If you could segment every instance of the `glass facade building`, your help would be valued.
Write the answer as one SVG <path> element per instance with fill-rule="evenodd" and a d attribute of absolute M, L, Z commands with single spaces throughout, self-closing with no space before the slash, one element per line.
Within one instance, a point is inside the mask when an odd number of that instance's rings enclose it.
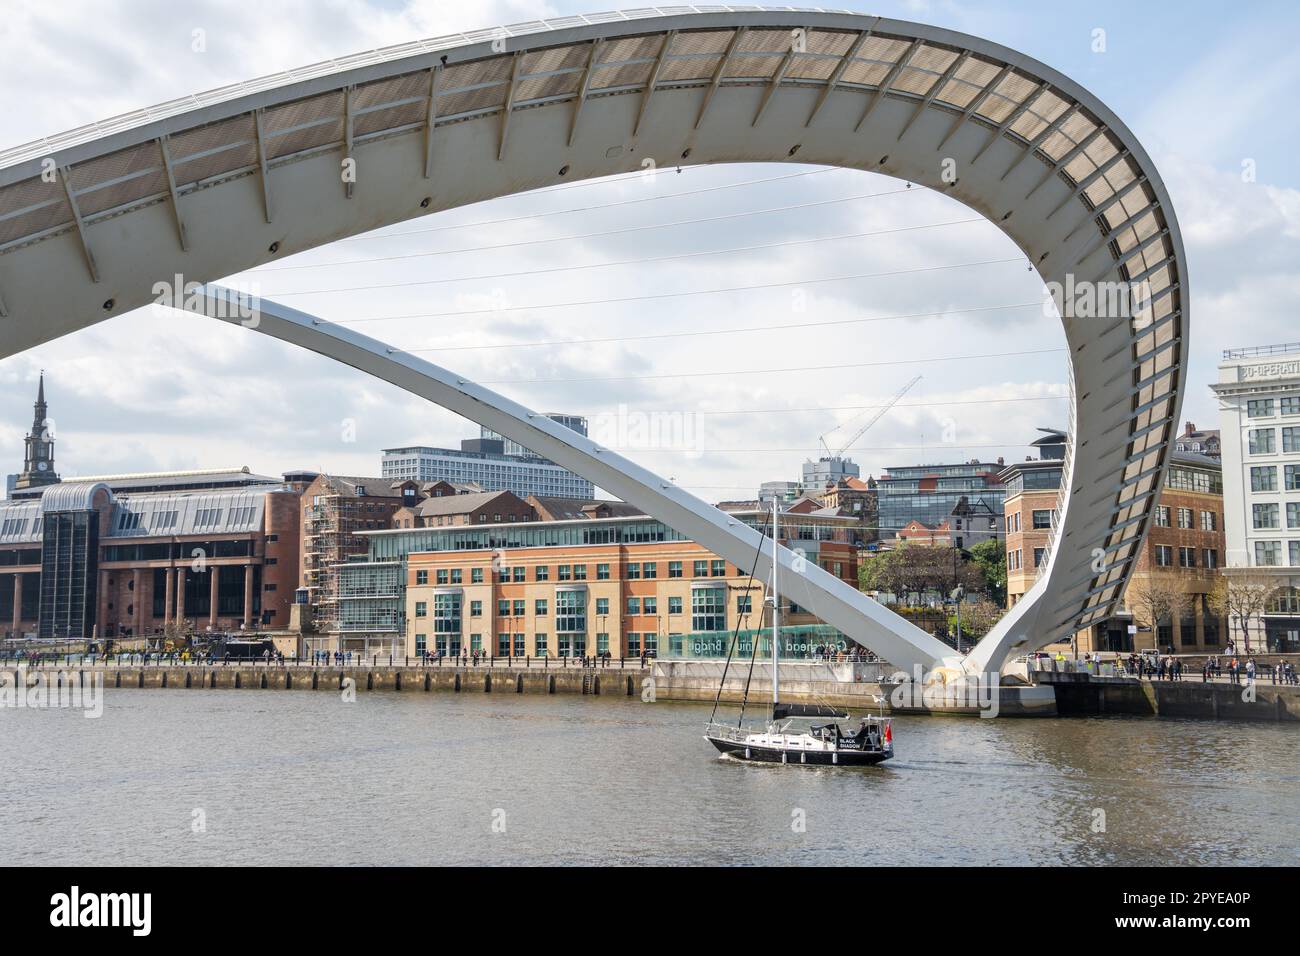
<path fill-rule="evenodd" d="M 997 476 L 1004 466 L 998 463 L 971 462 L 966 464 L 909 466 L 890 469 L 877 483 L 880 537 L 887 540 L 896 537 L 897 532 L 914 519 L 932 528 L 948 519 L 960 499 L 965 495 L 971 505 L 985 504 L 996 515 L 1002 515 L 1007 491 Z"/>

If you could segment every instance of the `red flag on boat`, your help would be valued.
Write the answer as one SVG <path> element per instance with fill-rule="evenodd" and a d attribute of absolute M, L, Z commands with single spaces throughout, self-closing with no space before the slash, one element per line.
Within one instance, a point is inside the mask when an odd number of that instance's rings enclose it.
<path fill-rule="evenodd" d="M 887 744 L 892 742 L 892 729 L 891 724 L 887 724 L 885 730 L 884 736 L 884 740 Z"/>

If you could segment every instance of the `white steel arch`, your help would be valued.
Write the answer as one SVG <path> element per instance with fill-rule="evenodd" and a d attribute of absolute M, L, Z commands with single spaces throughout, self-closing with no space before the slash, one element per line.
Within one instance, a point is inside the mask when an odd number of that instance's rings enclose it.
<path fill-rule="evenodd" d="M 965 661 L 970 670 L 998 670 L 1009 654 L 1036 648 L 1109 616 L 1137 557 L 1163 480 L 1182 397 L 1188 316 L 1183 248 L 1169 197 L 1147 154 L 1120 120 L 1075 82 L 1022 54 L 971 36 L 918 24 L 838 12 L 708 6 L 653 9 L 533 23 L 376 51 L 178 101 L 0 154 L 0 355 L 7 355 L 153 301 L 155 283 L 176 275 L 201 283 L 351 235 L 447 208 L 552 184 L 636 170 L 647 156 L 659 165 L 796 160 L 882 172 L 939 190 L 985 214 L 1016 243 L 1045 281 L 1065 287 L 1141 283 L 1147 291 L 1135 312 L 1063 317 L 1072 373 L 1071 436 L 1055 546 L 1034 587 Z M 857 603 L 823 582 L 796 600 L 899 665 L 935 666 L 945 651 L 883 608 L 861 605 L 856 627 L 836 605 Z M 689 516 L 662 503 L 646 509 L 692 536 L 720 514 L 692 498 Z M 542 441 L 527 418 L 495 429 L 525 443 Z M 356 182 L 344 182 L 339 167 L 350 159 Z M 654 476 L 629 470 L 649 490 Z M 585 471 L 611 492 L 619 486 Z"/>

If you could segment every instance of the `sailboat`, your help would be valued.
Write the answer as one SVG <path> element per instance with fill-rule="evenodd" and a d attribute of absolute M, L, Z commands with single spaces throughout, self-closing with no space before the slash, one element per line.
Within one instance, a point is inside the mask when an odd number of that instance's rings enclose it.
<path fill-rule="evenodd" d="M 851 719 L 847 711 L 820 704 L 782 703 L 780 699 L 779 672 L 780 599 L 778 587 L 779 501 L 774 498 L 772 520 L 772 561 L 771 584 L 772 632 L 771 641 L 772 697 L 771 717 L 764 728 L 742 727 L 743 718 L 734 726 L 709 721 L 704 737 L 722 754 L 741 760 L 787 764 L 850 766 L 872 765 L 894 757 L 892 719 L 882 716 L 864 716 L 855 730 L 834 721 Z M 793 726 L 796 720 L 827 719 L 831 721 L 798 729 Z"/>

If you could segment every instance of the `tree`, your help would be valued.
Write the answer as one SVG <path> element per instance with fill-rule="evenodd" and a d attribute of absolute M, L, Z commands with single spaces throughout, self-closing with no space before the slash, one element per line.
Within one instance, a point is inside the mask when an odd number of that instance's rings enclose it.
<path fill-rule="evenodd" d="M 984 579 L 984 587 L 993 602 L 1000 606 L 1005 606 L 1007 577 L 1005 549 L 1001 541 L 995 538 L 990 538 L 973 545 L 969 550 L 972 560 Z"/>
<path fill-rule="evenodd" d="M 981 600 L 973 603 L 962 603 L 960 607 L 961 634 L 963 641 L 975 641 L 984 636 L 1000 619 L 1005 612 L 1001 605 L 987 600 Z M 957 616 L 954 612 L 949 619 L 950 631 L 955 634 L 957 630 Z"/>
<path fill-rule="evenodd" d="M 1209 604 L 1215 613 L 1235 621 L 1243 636 L 1243 654 L 1251 654 L 1250 623 L 1262 614 L 1275 588 L 1274 580 L 1267 576 L 1245 569 L 1226 569 L 1224 574 L 1219 577 L 1214 590 L 1209 597 Z"/>
<path fill-rule="evenodd" d="M 910 544 L 903 542 L 892 550 L 880 553 L 863 562 L 859 570 L 859 584 L 862 589 L 892 593 L 905 604 L 909 595 L 920 596 L 928 592 L 936 592 L 945 597 L 958 585 L 974 591 L 984 590 L 984 577 L 976 566 L 965 560 L 957 549 Z"/>
<path fill-rule="evenodd" d="M 1149 626 L 1158 651 L 1158 630 L 1160 622 L 1166 618 L 1173 620 L 1179 616 L 1187 603 L 1187 596 L 1172 575 L 1149 572 L 1142 576 L 1132 578 L 1125 593 L 1125 602 L 1138 619 Z"/>

